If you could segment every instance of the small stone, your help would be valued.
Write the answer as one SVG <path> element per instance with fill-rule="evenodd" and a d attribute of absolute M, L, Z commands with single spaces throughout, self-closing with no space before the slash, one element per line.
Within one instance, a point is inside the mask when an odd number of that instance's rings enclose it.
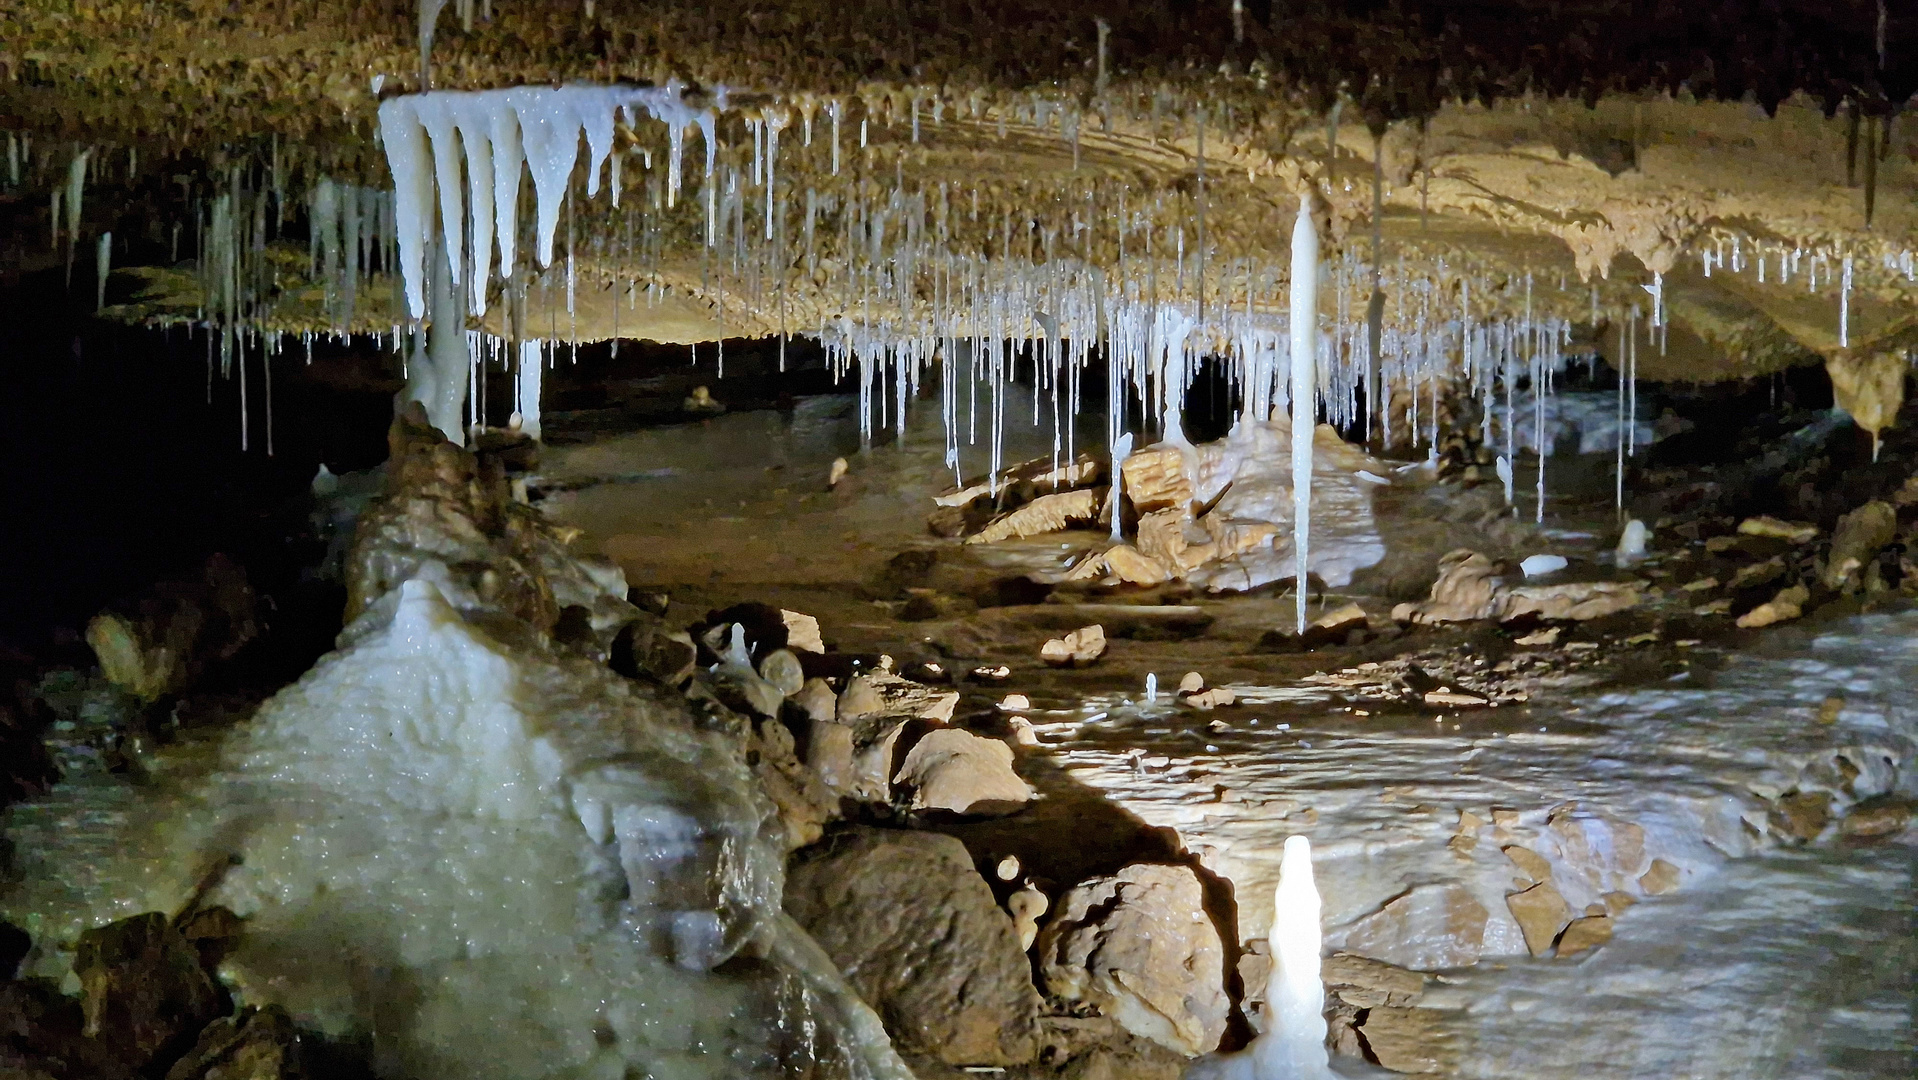
<path fill-rule="evenodd" d="M 1572 920 L 1559 938 L 1556 955 L 1563 958 L 1607 944 L 1612 936 L 1613 920 L 1609 914 L 1597 914 Z"/>
<path fill-rule="evenodd" d="M 1741 590 L 1767 584 L 1783 576 L 1787 570 L 1782 557 L 1774 556 L 1759 562 L 1742 567 L 1732 578 L 1729 587 L 1734 590 Z"/>
<path fill-rule="evenodd" d="M 1560 932 L 1573 918 L 1573 913 L 1559 892 L 1548 882 L 1540 882 L 1528 889 L 1508 895 L 1506 899 L 1509 910 L 1519 925 L 1528 949 L 1534 956 L 1542 957 L 1550 954 L 1552 947 Z"/>
<path fill-rule="evenodd" d="M 1095 624 L 1070 632 L 1062 638 L 1048 640 L 1041 649 L 1041 659 L 1053 666 L 1082 666 L 1095 662 L 1108 648 L 1103 627 Z"/>
<path fill-rule="evenodd" d="M 1460 809 L 1457 830 L 1458 835 L 1472 835 L 1487 825 L 1486 821 L 1469 811 Z"/>
<path fill-rule="evenodd" d="M 1742 520 L 1738 527 L 1738 533 L 1742 535 L 1782 539 L 1794 544 L 1808 543 L 1817 537 L 1819 530 L 1817 526 L 1807 523 L 1783 521 L 1774 517 L 1763 515 Z"/>
<path fill-rule="evenodd" d="M 837 697 L 824 679 L 814 678 L 805 681 L 798 692 L 789 697 L 789 702 L 813 722 L 834 722 L 837 717 Z"/>
<path fill-rule="evenodd" d="M 1736 625 L 1741 628 L 1758 628 L 1797 618 L 1803 613 L 1802 605 L 1809 600 L 1810 592 L 1803 584 L 1782 588 L 1771 600 L 1763 603 L 1737 618 Z"/>
<path fill-rule="evenodd" d="M 1492 821 L 1495 828 L 1508 831 L 1520 825 L 1520 813 L 1514 810 L 1494 808 L 1491 812 Z"/>
<path fill-rule="evenodd" d="M 1544 647 L 1556 644 L 1562 632 L 1561 628 L 1555 626 L 1541 629 L 1533 633 L 1515 639 L 1515 644 L 1531 647 Z"/>
<path fill-rule="evenodd" d="M 1030 720 L 1024 717 L 1016 716 L 1009 718 L 1008 723 L 1012 730 L 1014 743 L 1023 746 L 1038 746 L 1040 742 L 1036 731 Z"/>
<path fill-rule="evenodd" d="M 1426 692 L 1423 696 L 1423 702 L 1428 706 L 1451 708 L 1478 707 L 1488 705 L 1490 700 L 1477 695 L 1451 690 L 1441 689 Z"/>
<path fill-rule="evenodd" d="M 1837 723 L 1846 704 L 1845 698 L 1833 696 L 1824 699 L 1819 706 L 1817 717 L 1819 723 L 1828 725 Z"/>
<path fill-rule="evenodd" d="M 1529 849 L 1518 845 L 1513 845 L 1502 848 L 1503 853 L 1533 882 L 1541 882 L 1550 881 L 1552 874 L 1551 865 L 1544 857 Z"/>
<path fill-rule="evenodd" d="M 1638 879 L 1640 887 L 1649 895 L 1661 895 L 1675 890 L 1679 885 L 1681 871 L 1677 866 L 1661 858 L 1655 858 L 1646 872 Z"/>
<path fill-rule="evenodd" d="M 1236 703 L 1236 694 L 1228 688 L 1217 687 L 1184 697 L 1184 702 L 1194 708 L 1203 711 L 1208 711 L 1216 707 L 1232 705 Z"/>
<path fill-rule="evenodd" d="M 1534 554 L 1521 561 L 1521 571 L 1527 578 L 1544 576 L 1565 569 L 1569 561 L 1563 556 L 1547 554 Z"/>
<path fill-rule="evenodd" d="M 1029 710 L 1032 704 L 1026 695 L 1014 693 L 1006 696 L 997 706 L 1003 711 L 1013 712 Z"/>
<path fill-rule="evenodd" d="M 830 466 L 827 486 L 829 490 L 836 488 L 849 472 L 849 463 L 843 456 L 834 459 Z"/>
<path fill-rule="evenodd" d="M 1181 693 L 1186 694 L 1196 693 L 1204 689 L 1204 680 L 1202 675 L 1194 670 L 1182 676 L 1178 688 Z"/>
<path fill-rule="evenodd" d="M 1021 864 L 1017 856 L 1009 854 L 1002 859 L 995 867 L 995 874 L 1000 881 L 1009 882 L 1016 880 L 1020 872 Z"/>
<path fill-rule="evenodd" d="M 1608 913 L 1616 916 L 1637 903 L 1638 898 L 1629 893 L 1620 891 L 1606 892 L 1601 898 Z"/>
<path fill-rule="evenodd" d="M 855 766 L 855 734 L 852 727 L 829 720 L 814 719 L 809 726 L 805 762 L 833 792 L 843 795 L 852 793 L 856 785 L 857 773 Z"/>
<path fill-rule="evenodd" d="M 1860 571 L 1897 537 L 1897 517 L 1895 508 L 1887 502 L 1870 501 L 1842 516 L 1835 526 L 1830 549 L 1822 579 L 1827 588 L 1848 590 L 1857 584 Z"/>
<path fill-rule="evenodd" d="M 1703 592 L 1717 587 L 1720 583 L 1716 577 L 1707 576 L 1684 584 L 1680 587 L 1683 592 Z"/>

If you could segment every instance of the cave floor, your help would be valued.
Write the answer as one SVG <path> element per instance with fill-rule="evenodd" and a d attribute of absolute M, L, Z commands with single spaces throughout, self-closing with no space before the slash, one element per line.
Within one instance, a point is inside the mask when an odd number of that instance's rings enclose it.
<path fill-rule="evenodd" d="M 1703 575 L 1702 553 L 1677 544 L 1630 571 L 1655 589 L 1638 610 L 1568 627 L 1552 644 L 1518 645 L 1522 631 L 1489 627 L 1395 629 L 1384 616 L 1443 553 L 1460 545 L 1515 559 L 1542 545 L 1571 556 L 1578 579 L 1622 576 L 1600 555 L 1614 528 L 1607 484 L 1573 470 L 1542 534 L 1443 509 L 1460 493 L 1409 474 L 1375 502 L 1388 560 L 1318 606 L 1358 601 L 1372 618 L 1366 640 L 1306 652 L 1272 645 L 1266 632 L 1291 620 L 1290 594 L 1209 597 L 1168 589 L 1021 597 L 979 607 L 907 599 L 972 594 L 1025 571 L 1055 569 L 1099 542 L 1091 531 L 972 547 L 930 538 L 921 526 L 932 495 L 950 485 L 936 410 L 915 412 L 898 443 L 860 451 L 851 399 L 812 398 L 790 414 L 742 412 L 684 427 L 568 440 L 561 416 L 537 485 L 541 506 L 621 562 L 633 584 L 671 592 L 677 622 L 738 601 L 767 602 L 818 616 L 830 648 L 892 657 L 909 675 L 957 678 L 959 724 L 1011 737 L 1005 694 L 1026 694 L 1032 735 L 1018 766 L 1043 796 L 1030 810 L 997 821 L 924 823 L 962 837 L 983 865 L 1008 853 L 1056 889 L 1138 857 L 1187 859 L 1211 875 L 1213 919 L 1228 933 L 1228 962 L 1263 945 L 1282 842 L 1294 832 L 1313 838 L 1329 945 L 1434 972 L 1416 1008 L 1370 1010 L 1363 1050 L 1393 1070 L 1482 1077 L 1604 1076 L 1875 1077 L 1908 1076 L 1914 1042 L 1910 913 L 1918 862 L 1911 835 L 1849 837 L 1837 814 L 1895 791 L 1917 736 L 1901 690 L 1918 672 L 1918 612 L 1892 608 L 1750 633 L 1722 614 L 1699 615 L 1683 584 Z M 1610 942 L 1569 958 L 1531 949 L 1506 897 L 1532 886 L 1508 848 L 1543 854 L 1570 916 L 1605 913 Z M 1110 651 L 1087 668 L 1048 669 L 1036 655 L 1044 639 L 1093 621 L 1106 626 Z M 1806 843 L 1777 824 L 1780 796 L 1827 792 L 1834 817 Z M 1173 691 L 1186 670 L 1236 692 L 1236 705 L 1202 711 Z M 1432 903 L 1484 910 L 1483 929 L 1463 934 L 1422 924 Z M 1004 461 L 1047 455 L 1050 435 L 1010 425 Z M 1497 704 L 1431 704 L 1419 695 L 1433 682 Z M 1412 928 L 1384 946 L 1377 941 L 1381 907 Z M 828 491 L 827 472 L 836 456 L 849 459 L 849 477 Z"/>

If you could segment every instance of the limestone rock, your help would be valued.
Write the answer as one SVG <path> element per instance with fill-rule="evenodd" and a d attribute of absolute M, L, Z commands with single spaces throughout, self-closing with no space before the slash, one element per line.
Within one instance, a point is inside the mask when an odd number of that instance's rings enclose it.
<path fill-rule="evenodd" d="M 797 656 L 788 649 L 776 649 L 766 655 L 759 663 L 759 676 L 778 690 L 785 698 L 798 693 L 805 683 L 804 671 Z"/>
<path fill-rule="evenodd" d="M 1493 617 L 1498 612 L 1504 584 L 1491 560 L 1484 555 L 1464 549 L 1457 549 L 1440 559 L 1438 577 L 1432 587 L 1427 601 L 1401 604 L 1392 611 L 1395 619 L 1423 624 L 1469 621 Z"/>
<path fill-rule="evenodd" d="M 1336 936 L 1338 947 L 1349 953 L 1413 970 L 1437 970 L 1470 966 L 1480 959 L 1489 912 L 1461 884 L 1420 884 L 1389 900 L 1379 909 L 1355 921 Z"/>
<path fill-rule="evenodd" d="M 1038 934 L 1038 920 L 1048 910 L 1049 902 L 1044 894 L 1029 882 L 1007 900 L 1007 910 L 1012 916 L 1017 930 L 1022 951 L 1030 949 Z"/>
<path fill-rule="evenodd" d="M 621 628 L 609 649 L 608 664 L 616 671 L 630 678 L 644 678 L 668 687 L 682 687 L 693 675 L 697 665 L 697 648 L 689 634 L 682 630 L 669 630 L 657 616 L 637 611 L 634 618 Z"/>
<path fill-rule="evenodd" d="M 1535 956 L 1548 956 L 1560 932 L 1572 921 L 1573 911 L 1550 882 L 1541 882 L 1528 889 L 1507 896 L 1508 908 L 1521 929 L 1528 950 Z"/>
<path fill-rule="evenodd" d="M 1671 892 L 1677 888 L 1680 882 L 1680 868 L 1664 859 L 1656 858 L 1651 861 L 1649 868 L 1639 879 L 1639 885 L 1648 895 L 1659 895 Z"/>
<path fill-rule="evenodd" d="M 173 1065 L 166 1075 L 166 1080 L 296 1080 L 306 1075 L 300 1064 L 299 1037 L 289 1016 L 279 1006 L 249 1007 L 233 1017 L 222 1017 L 205 1027 L 191 1051 Z"/>
<path fill-rule="evenodd" d="M 1774 556 L 1760 562 L 1741 567 L 1734 575 L 1729 584 L 1730 589 L 1741 590 L 1767 584 L 1783 576 L 1787 570 L 1782 557 Z"/>
<path fill-rule="evenodd" d="M 1171 509 L 1182 515 L 1187 511 L 1193 498 L 1193 489 L 1187 472 L 1184 452 L 1178 447 L 1160 445 L 1138 451 L 1127 457 L 1121 464 L 1124 494 L 1141 515 Z"/>
<path fill-rule="evenodd" d="M 109 681 L 147 703 L 188 688 L 207 667 L 231 658 L 258 634 L 256 598 L 243 569 L 220 554 L 209 559 L 198 581 L 161 583 L 145 592 L 125 611 L 103 612 L 88 623 L 85 635 Z"/>
<path fill-rule="evenodd" d="M 85 1033 L 113 1049 L 118 1056 L 142 1068 L 166 1052 L 178 1053 L 206 1025 L 223 1011 L 219 991 L 201 964 L 197 951 L 157 911 L 118 921 L 80 935 L 73 966 L 81 986 Z"/>
<path fill-rule="evenodd" d="M 814 678 L 805 681 L 797 692 L 789 697 L 788 703 L 813 722 L 836 722 L 838 709 L 837 698 L 830 686 L 824 679 Z"/>
<path fill-rule="evenodd" d="M 1810 592 L 1803 584 L 1782 588 L 1771 600 L 1761 604 L 1737 618 L 1736 625 L 1741 628 L 1759 628 L 1798 618 L 1803 612 L 1803 604 L 1809 601 Z"/>
<path fill-rule="evenodd" d="M 1637 585 L 1627 582 L 1574 582 L 1550 585 L 1514 587 L 1507 591 L 1497 615 L 1503 621 L 1529 615 L 1548 620 L 1566 620 L 1583 621 L 1598 618 L 1631 608 L 1640 602 L 1641 596 Z"/>
<path fill-rule="evenodd" d="M 1223 989 L 1223 947 L 1203 908 L 1203 891 L 1197 875 L 1188 867 L 1140 864 L 1127 867 L 1114 876 L 1090 879 L 1065 894 L 1038 942 L 1041 971 L 1048 991 L 1064 999 L 1091 1003 L 1132 1033 L 1189 1056 L 1211 1051 L 1219 1044 L 1231 1008 Z"/>
<path fill-rule="evenodd" d="M 1743 535 L 1782 539 L 1794 544 L 1808 543 L 1817 537 L 1819 530 L 1815 524 L 1785 521 L 1766 515 L 1743 519 L 1738 525 L 1738 534 Z"/>
<path fill-rule="evenodd" d="M 919 718 L 941 723 L 949 723 L 959 700 L 959 693 L 941 690 L 885 672 L 871 672 L 851 678 L 839 698 L 838 718 L 841 723 L 855 724 L 877 717 Z"/>
<path fill-rule="evenodd" d="M 1120 544 L 1107 551 L 1103 557 L 1107 571 L 1125 583 L 1140 585 L 1151 585 L 1160 584 L 1171 579 L 1173 575 L 1163 564 L 1147 556 L 1131 545 Z"/>
<path fill-rule="evenodd" d="M 1397 1073 L 1434 1074 L 1444 1071 L 1444 1064 L 1435 1049 L 1443 1044 L 1443 1030 L 1439 1022 L 1441 1014 L 1435 1009 L 1384 1007 L 1372 1007 L 1357 1032 L 1372 1056 L 1385 1068 Z"/>
<path fill-rule="evenodd" d="M 1524 875 L 1535 883 L 1551 880 L 1551 867 L 1549 862 L 1542 856 L 1522 846 L 1513 845 L 1502 848 L 1504 853 Z"/>
<path fill-rule="evenodd" d="M 1049 639 L 1041 649 L 1041 659 L 1054 666 L 1082 666 L 1094 662 L 1106 652 L 1107 643 L 1103 627 L 1095 624 L 1070 632 L 1061 638 Z"/>
<path fill-rule="evenodd" d="M 1548 817 L 1548 826 L 1558 849 L 1559 864 L 1568 879 L 1580 879 L 1591 893 L 1597 894 L 1626 887 L 1649 867 L 1644 829 L 1635 823 L 1565 805 L 1554 809 Z"/>
<path fill-rule="evenodd" d="M 1006 1066 L 1027 1063 L 1037 1055 L 1039 999 L 1011 919 L 1000 909 L 961 842 L 935 833 L 853 828 L 797 856 L 787 875 L 785 908 L 816 939 L 902 1047 L 932 1055 L 949 1064 Z"/>
<path fill-rule="evenodd" d="M 817 618 L 802 613 L 781 609 L 780 615 L 787 631 L 787 647 L 793 650 L 821 654 L 826 652 Z"/>
<path fill-rule="evenodd" d="M 1032 799 L 1032 789 L 1012 770 L 1013 752 L 1007 744 L 951 727 L 930 732 L 911 747 L 892 782 L 906 785 L 913 790 L 911 810 L 943 810 L 961 814 L 1001 814 L 1015 811 Z"/>
<path fill-rule="evenodd" d="M 1830 806 L 1831 796 L 1828 792 L 1813 791 L 1809 792 L 1794 792 L 1781 796 L 1773 806 L 1769 818 L 1773 830 L 1784 838 L 1800 842 L 1807 842 L 1817 839 L 1831 820 Z"/>
<path fill-rule="evenodd" d="M 805 760 L 807 765 L 831 791 L 843 795 L 854 794 L 856 783 L 854 728 L 832 721 L 814 718 L 809 725 Z"/>
<path fill-rule="evenodd" d="M 1864 566 L 1895 539 L 1897 531 L 1896 510 L 1888 502 L 1870 501 L 1842 516 L 1834 529 L 1831 547 L 1823 575 L 1823 582 L 1828 588 L 1837 589 L 1855 586 Z"/>
<path fill-rule="evenodd" d="M 1426 978 L 1421 973 L 1355 954 L 1340 952 L 1326 958 L 1322 966 L 1322 981 L 1335 995 L 1348 1004 L 1361 1008 L 1410 1006 L 1421 999 Z"/>
<path fill-rule="evenodd" d="M 1611 940 L 1613 929 L 1613 918 L 1608 914 L 1598 914 L 1576 918 L 1569 923 L 1558 940 L 1556 955 L 1562 959 L 1603 945 Z"/>
<path fill-rule="evenodd" d="M 989 543 L 1012 538 L 1026 538 L 1065 529 L 1068 525 L 1092 520 L 1098 512 L 1098 494 L 1088 489 L 1045 495 L 989 523 L 982 531 L 966 539 L 966 544 Z"/>
<path fill-rule="evenodd" d="M 838 800 L 834 790 L 819 773 L 800 761 L 796 753 L 796 743 L 789 729 L 779 719 L 764 719 L 755 723 L 747 747 L 747 757 L 755 777 L 776 808 L 786 832 L 786 849 L 792 851 L 815 842 L 822 836 L 824 825 L 838 818 Z"/>
<path fill-rule="evenodd" d="M 1914 807 L 1910 801 L 1893 796 L 1886 796 L 1863 801 L 1853 808 L 1841 822 L 1841 831 L 1848 838 L 1874 838 L 1894 835 L 1903 832 L 1913 816 Z"/>
<path fill-rule="evenodd" d="M 1236 703 L 1236 694 L 1230 688 L 1216 687 L 1184 696 L 1184 703 L 1196 709 L 1207 711 L 1222 706 L 1229 706 Z"/>

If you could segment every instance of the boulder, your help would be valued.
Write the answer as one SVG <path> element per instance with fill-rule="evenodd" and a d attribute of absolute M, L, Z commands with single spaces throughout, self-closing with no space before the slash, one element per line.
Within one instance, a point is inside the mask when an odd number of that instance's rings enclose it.
<path fill-rule="evenodd" d="M 1550 585 L 1513 587 L 1507 591 L 1497 613 L 1499 620 L 1510 620 L 1526 616 L 1534 616 L 1540 619 L 1582 621 L 1599 618 L 1636 606 L 1641 598 L 1638 585 L 1628 582 L 1572 582 Z"/>
<path fill-rule="evenodd" d="M 199 581 L 162 583 L 151 588 L 123 611 L 102 612 L 89 622 L 85 635 L 109 681 L 146 703 L 187 689 L 208 667 L 230 659 L 258 634 L 256 598 L 243 569 L 218 553 L 207 561 Z"/>
<path fill-rule="evenodd" d="M 1411 970 L 1437 970 L 1470 966 L 1480 959 L 1489 912 L 1461 884 L 1447 883 L 1418 885 L 1391 899 L 1379 909 L 1357 920 L 1334 936 L 1339 948 L 1353 954 Z"/>
<path fill-rule="evenodd" d="M 1117 875 L 1088 880 L 1065 894 L 1038 941 L 1040 967 L 1048 991 L 1068 1001 L 1091 1003 L 1130 1032 L 1187 1055 L 1206 1053 L 1218 1047 L 1231 1008 L 1223 989 L 1223 948 L 1218 934 L 1204 910 L 1202 885 L 1189 867 L 1139 864 L 1124 868 Z"/>
<path fill-rule="evenodd" d="M 1007 1066 L 1029 1062 L 1037 1055 L 1039 1000 L 1011 918 L 1001 910 L 962 843 L 934 833 L 851 828 L 796 856 L 786 880 L 785 909 L 812 934 L 864 1000 L 877 1011 L 897 1044 L 956 1065 Z"/>
<path fill-rule="evenodd" d="M 1032 789 L 1012 770 L 1013 752 L 1004 742 L 979 736 L 960 729 L 948 728 L 930 732 L 911 747 L 892 782 L 912 788 L 911 810 L 943 810 L 959 814 L 984 815 L 1011 813 L 1032 799 Z"/>

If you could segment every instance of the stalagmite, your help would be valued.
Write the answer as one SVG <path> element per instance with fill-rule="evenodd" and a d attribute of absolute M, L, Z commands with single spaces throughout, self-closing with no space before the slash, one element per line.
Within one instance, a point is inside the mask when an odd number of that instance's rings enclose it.
<path fill-rule="evenodd" d="M 527 340 L 521 343 L 515 390 L 516 412 L 520 419 L 519 427 L 521 432 L 534 439 L 541 438 L 541 398 L 544 358 L 544 342 L 537 340 Z"/>
<path fill-rule="evenodd" d="M 1318 238 L 1311 214 L 1310 193 L 1300 196 L 1300 206 L 1292 237 L 1290 311 L 1292 468 L 1297 630 L 1302 634 L 1307 626 L 1308 566 L 1313 444 L 1316 425 L 1316 371 Z"/>
<path fill-rule="evenodd" d="M 105 308 L 105 295 L 110 269 L 112 234 L 109 230 L 103 233 L 98 239 L 96 246 L 97 289 L 96 310 Z"/>
<path fill-rule="evenodd" d="M 1269 940 L 1274 961 L 1265 991 L 1264 1031 L 1245 1049 L 1234 1054 L 1211 1055 L 1195 1060 L 1184 1073 L 1185 1080 L 1329 1080 L 1332 1076 L 1326 1044 L 1325 996 L 1321 973 L 1322 903 L 1313 878 L 1310 841 L 1296 834 L 1286 839 L 1274 901 L 1274 914 Z"/>

